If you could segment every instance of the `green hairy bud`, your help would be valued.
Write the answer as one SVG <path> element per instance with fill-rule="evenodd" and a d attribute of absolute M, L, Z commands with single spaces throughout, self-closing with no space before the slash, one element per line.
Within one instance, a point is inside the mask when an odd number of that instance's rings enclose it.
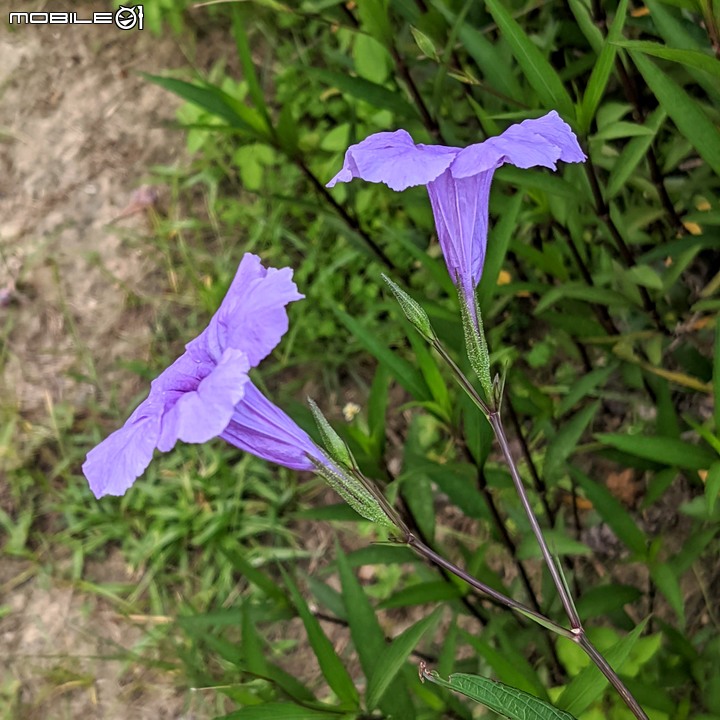
<path fill-rule="evenodd" d="M 382 277 L 389 287 L 395 296 L 407 318 L 426 340 L 432 341 L 435 337 L 428 315 L 421 306 L 384 273 Z"/>

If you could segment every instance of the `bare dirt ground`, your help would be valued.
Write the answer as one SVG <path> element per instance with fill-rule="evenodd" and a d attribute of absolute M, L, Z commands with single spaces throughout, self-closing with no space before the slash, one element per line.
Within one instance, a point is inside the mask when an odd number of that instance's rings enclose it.
<path fill-rule="evenodd" d="M 162 120 L 172 116 L 174 101 L 167 93 L 143 80 L 136 71 L 157 72 L 183 64 L 183 57 L 172 38 L 154 38 L 146 31 L 121 31 L 114 26 L 8 26 L 7 11 L 49 9 L 31 0 L 23 4 L 0 2 L 0 332 L 0 404 L 2 415 L 22 418 L 26 438 L 47 429 L 49 410 L 62 403 L 81 408 L 97 391 L 94 377 L 113 384 L 115 358 L 140 355 L 150 340 L 149 316 L 127 306 L 128 292 L 141 295 L 155 265 L 137 244 L 125 242 L 128 229 L 143 233 L 146 221 L 142 212 L 111 223 L 126 210 L 154 164 L 171 165 L 182 160 L 183 135 L 160 127 Z M 177 690 L 170 675 L 106 658 L 138 642 L 143 633 L 95 595 L 85 594 L 50 573 L 30 571 L 26 562 L 0 555 L 0 718 L 204 718 Z M 109 562 L 103 571 L 107 580 L 129 581 L 122 562 Z M 0 457 L 0 499 L 6 491 L 2 463 L 20 459 Z M 107 11 L 105 3 L 80 7 Z M 22 441 L 13 451 L 22 454 Z"/>

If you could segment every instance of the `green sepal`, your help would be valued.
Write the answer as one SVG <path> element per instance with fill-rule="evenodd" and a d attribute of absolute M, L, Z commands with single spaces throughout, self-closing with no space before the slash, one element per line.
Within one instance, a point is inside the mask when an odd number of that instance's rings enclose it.
<path fill-rule="evenodd" d="M 360 515 L 370 521 L 392 529 L 397 529 L 396 525 L 383 509 L 378 501 L 370 491 L 358 480 L 347 473 L 341 468 L 326 465 L 314 458 L 309 458 L 315 468 L 316 472 L 327 481 L 330 486 Z"/>
<path fill-rule="evenodd" d="M 466 297 L 461 288 L 459 288 L 460 307 L 466 347 L 470 363 L 480 382 L 488 402 L 493 402 L 494 395 L 493 390 L 493 383 L 491 379 L 489 353 L 479 307 L 475 304 L 477 323 L 473 319 L 471 308 L 468 306 Z"/>
<path fill-rule="evenodd" d="M 311 398 L 308 398 L 308 403 L 321 436 L 324 447 L 331 459 L 343 466 L 350 468 L 356 467 L 354 460 L 349 449 L 338 433 L 334 430 L 317 405 Z"/>

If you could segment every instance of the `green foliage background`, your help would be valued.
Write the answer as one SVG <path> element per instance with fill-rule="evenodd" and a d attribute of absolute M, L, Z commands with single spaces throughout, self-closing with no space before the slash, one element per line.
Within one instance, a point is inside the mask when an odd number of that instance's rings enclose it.
<path fill-rule="evenodd" d="M 219 242 L 200 224 L 179 229 L 161 220 L 156 245 L 179 273 L 196 308 L 188 324 L 200 327 L 216 306 L 243 251 L 258 251 L 269 264 L 291 264 L 306 300 L 291 309 L 291 331 L 261 376 L 302 425 L 311 427 L 297 392 L 309 376 L 319 405 L 351 387 L 362 400 L 358 417 L 335 423 L 365 470 L 404 504 L 428 541 L 488 583 L 562 617 L 505 469 L 496 459 L 487 428 L 405 322 L 379 278 L 385 271 L 423 304 L 447 346 L 463 357 L 458 307 L 437 246 L 430 207 L 423 187 L 396 194 L 384 186 L 357 182 L 328 191 L 323 185 L 339 170 L 346 147 L 374 132 L 406 128 L 417 142 L 467 145 L 501 132 L 508 124 L 555 109 L 572 125 L 589 159 L 585 165 L 561 165 L 556 173 L 505 167 L 497 172 L 491 199 L 492 230 L 479 294 L 494 362 L 508 367 L 506 413 L 530 488 L 594 641 L 609 657 L 652 718 L 720 718 L 717 535 L 720 525 L 720 412 L 713 403 L 720 381 L 714 331 L 719 307 L 720 133 L 720 9 L 709 0 L 520 2 L 497 0 L 381 0 L 230 3 L 184 14 L 179 4 L 150 0 L 145 5 L 152 31 L 196 34 L 203 23 L 227 34 L 229 50 L 210 67 L 146 77 L 187 101 L 177 116 L 194 159 L 192 171 L 182 178 L 163 171 L 179 193 L 206 192 Z M 307 485 L 219 445 L 177 452 L 158 461 L 125 499 L 91 504 L 72 458 L 102 434 L 88 423 L 59 473 L 71 486 L 58 503 L 80 578 L 84 557 L 117 542 L 130 563 L 153 570 L 142 588 L 112 590 L 119 604 L 178 618 L 156 641 L 192 687 L 218 687 L 217 710 L 226 718 L 366 717 L 375 707 L 387 718 L 470 718 L 472 705 L 439 686 L 417 682 L 415 646 L 444 677 L 453 672 L 481 673 L 547 700 L 580 718 L 631 717 L 578 650 L 469 595 L 467 588 L 423 565 L 406 549 L 367 542 L 384 538 L 341 506 L 319 507 L 317 482 Z M 305 575 L 303 534 L 314 532 L 307 522 L 332 521 L 347 548 L 315 574 Z M 317 672 L 307 684 L 283 667 L 283 622 L 300 617 Z M 169 313 L 158 336 L 157 368 L 189 331 Z M 355 574 L 359 566 L 373 566 L 373 582 L 363 588 Z M 336 625 L 350 642 L 337 644 Z"/>

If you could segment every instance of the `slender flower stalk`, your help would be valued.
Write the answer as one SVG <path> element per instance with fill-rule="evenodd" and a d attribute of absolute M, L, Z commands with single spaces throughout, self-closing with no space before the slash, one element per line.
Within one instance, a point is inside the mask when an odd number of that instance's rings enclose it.
<path fill-rule="evenodd" d="M 509 468 L 517 492 L 552 579 L 570 623 L 570 630 L 533 610 L 483 584 L 443 558 L 419 541 L 410 532 L 406 537 L 407 544 L 431 562 L 455 574 L 476 589 L 492 598 L 501 604 L 522 614 L 558 634 L 578 644 L 608 680 L 638 720 L 649 720 L 639 704 L 607 661 L 588 639 L 569 590 L 551 553 L 531 504 L 506 436 L 500 411 L 502 400 L 502 390 L 500 386 L 490 399 L 492 405 L 488 405 L 442 345 L 421 306 L 394 283 L 386 279 L 407 317 L 447 364 L 456 380 L 478 408 L 487 418 L 494 432 L 505 461 Z"/>
<path fill-rule="evenodd" d="M 493 411 L 488 415 L 488 419 L 494 432 L 504 458 L 510 470 L 513 481 L 520 500 L 540 549 L 571 625 L 573 631 L 582 630 L 582 624 L 571 596 L 561 575 L 556 562 L 550 551 L 537 518 L 534 512 L 510 449 L 504 429 L 500 412 Z"/>
<path fill-rule="evenodd" d="M 448 364 L 460 386 L 465 390 L 476 405 L 486 416 L 492 427 L 506 463 L 509 467 L 514 484 L 541 552 L 571 625 L 571 629 L 559 634 L 572 640 L 581 647 L 591 660 L 605 676 L 638 720 L 649 720 L 645 712 L 607 661 L 588 639 L 569 590 L 550 551 L 537 518 L 534 512 L 511 450 L 505 433 L 500 412 L 495 410 L 489 410 L 480 396 L 443 347 L 440 355 Z M 442 346 L 437 340 L 431 344 L 437 349 Z M 557 632 L 554 627 L 546 626 L 550 630 Z"/>
<path fill-rule="evenodd" d="M 560 625 L 544 615 L 498 591 L 473 577 L 451 562 L 445 559 L 415 537 L 412 533 L 408 533 L 405 539 L 406 544 L 431 563 L 447 570 L 481 593 L 489 597 L 499 604 L 515 611 L 557 634 L 573 640 L 573 632 Z"/>

